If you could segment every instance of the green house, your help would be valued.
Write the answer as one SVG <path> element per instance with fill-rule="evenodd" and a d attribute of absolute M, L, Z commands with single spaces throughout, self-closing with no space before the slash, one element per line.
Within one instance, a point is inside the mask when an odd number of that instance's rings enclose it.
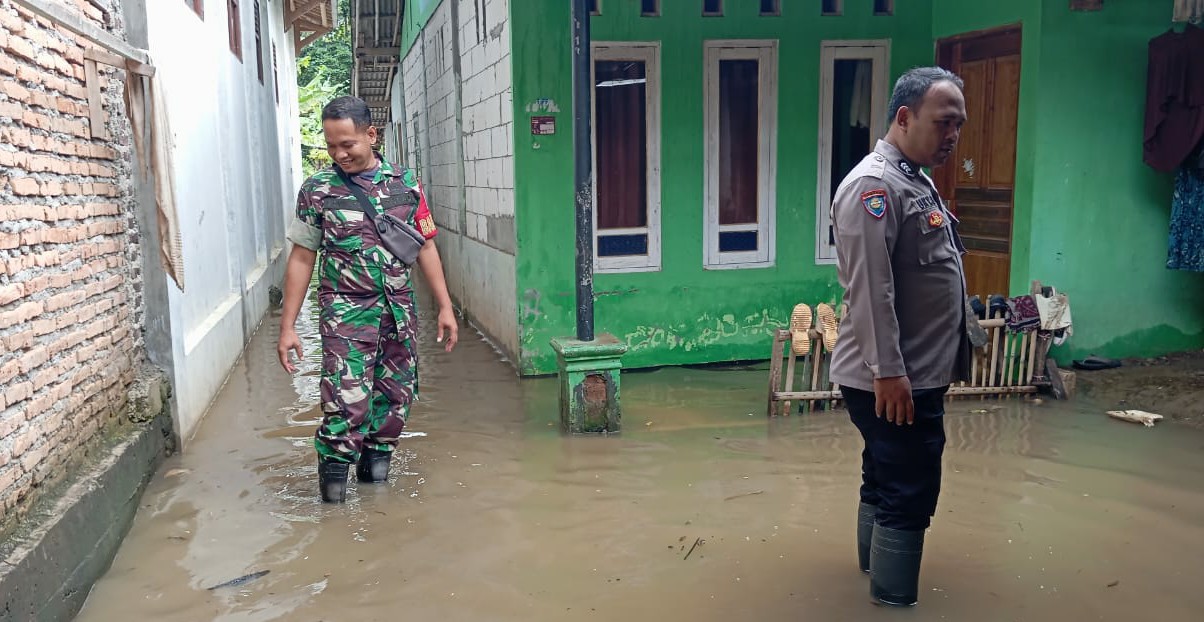
<path fill-rule="evenodd" d="M 965 78 L 970 119 L 951 164 L 933 173 L 958 214 L 969 251 L 966 263 L 972 293 L 1025 293 L 1035 278 L 1071 295 L 1075 336 L 1054 355 L 1146 356 L 1204 346 L 1204 276 L 1165 268 L 1173 178 L 1142 163 L 1148 40 L 1172 28 L 1172 0 L 1010 0 L 1006 3 L 942 0 L 593 0 L 592 34 L 595 173 L 595 323 L 628 344 L 625 368 L 768 358 L 772 330 L 786 324 L 792 305 L 839 300 L 827 205 L 842 176 L 886 130 L 886 99 L 895 78 L 909 67 L 940 62 Z M 355 0 L 356 93 L 371 102 L 391 155 L 418 169 L 435 213 L 452 293 L 468 316 L 525 375 L 555 372 L 551 338 L 574 333 L 574 209 L 570 0 Z"/>

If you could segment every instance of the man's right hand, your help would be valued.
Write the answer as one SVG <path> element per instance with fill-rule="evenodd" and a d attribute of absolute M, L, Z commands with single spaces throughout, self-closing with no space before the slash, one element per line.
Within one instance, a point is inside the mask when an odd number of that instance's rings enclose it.
<path fill-rule="evenodd" d="M 874 379 L 875 411 L 878 417 L 885 417 L 887 421 L 899 425 L 914 423 L 914 407 L 910 382 L 907 376 Z"/>
<path fill-rule="evenodd" d="M 299 337 L 294 329 L 282 328 L 279 338 L 277 350 L 280 363 L 285 371 L 291 374 L 295 373 L 297 368 L 290 360 L 289 355 L 290 351 L 295 352 L 298 361 L 303 358 L 303 354 L 302 345 Z"/>

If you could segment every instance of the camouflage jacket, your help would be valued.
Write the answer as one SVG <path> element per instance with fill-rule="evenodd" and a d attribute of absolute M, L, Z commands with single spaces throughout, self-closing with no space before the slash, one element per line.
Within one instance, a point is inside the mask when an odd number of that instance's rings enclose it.
<path fill-rule="evenodd" d="M 393 312 L 403 339 L 416 333 L 409 269 L 381 247 L 379 235 L 337 173 L 328 166 L 305 181 L 298 195 L 295 218 L 288 229 L 288 240 L 320 253 L 318 265 L 318 291 L 321 313 L 320 328 L 346 338 L 369 341 L 376 340 L 382 312 L 388 309 Z M 360 183 L 379 214 L 382 210 L 400 218 L 406 218 L 430 240 L 437 231 L 414 172 L 382 160 L 370 185 L 360 177 L 352 175 L 352 183 Z"/>

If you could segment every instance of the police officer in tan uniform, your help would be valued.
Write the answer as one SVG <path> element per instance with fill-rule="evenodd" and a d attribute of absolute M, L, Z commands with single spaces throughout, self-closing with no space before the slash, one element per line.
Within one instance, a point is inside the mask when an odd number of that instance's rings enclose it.
<path fill-rule="evenodd" d="M 861 503 L 859 507 L 858 544 L 860 569 L 870 573 L 872 601 L 889 605 L 914 605 L 917 599 L 919 569 L 924 536 L 937 506 L 944 444 L 943 401 L 949 386 L 968 377 L 970 348 L 965 326 L 965 284 L 962 260 L 964 249 L 957 232 L 957 219 L 945 207 L 931 179 L 921 168 L 943 165 L 954 151 L 966 114 L 962 80 L 942 68 L 928 67 L 911 70 L 897 80 L 889 107 L 891 123 L 887 136 L 844 179 L 832 200 L 839 277 L 848 307 L 831 365 L 831 381 L 840 386 L 853 422 L 863 436 Z"/>

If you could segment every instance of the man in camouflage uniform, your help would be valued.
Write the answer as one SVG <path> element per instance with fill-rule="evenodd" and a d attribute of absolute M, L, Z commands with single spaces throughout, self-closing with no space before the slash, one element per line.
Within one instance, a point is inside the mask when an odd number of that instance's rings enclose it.
<path fill-rule="evenodd" d="M 390 461 L 417 390 L 417 318 L 409 268 L 383 248 L 377 231 L 333 165 L 316 173 L 304 183 L 298 195 L 296 216 L 287 233 L 294 245 L 288 261 L 278 353 L 285 371 L 296 372 L 288 353 L 303 354 L 294 326 L 319 253 L 319 330 L 322 341 L 322 369 L 320 386 L 323 420 L 315 435 L 322 500 L 337 503 L 344 502 L 349 465 L 355 463 L 359 482 L 385 482 Z M 435 241 L 436 229 L 414 173 L 385 161 L 374 149 L 378 137 L 366 103 L 354 97 L 340 97 L 323 109 L 323 126 L 328 151 L 336 165 L 366 194 L 376 211 L 408 220 L 427 240 L 416 260 L 439 307 L 437 338 L 449 353 L 457 341 L 457 326 Z"/>

